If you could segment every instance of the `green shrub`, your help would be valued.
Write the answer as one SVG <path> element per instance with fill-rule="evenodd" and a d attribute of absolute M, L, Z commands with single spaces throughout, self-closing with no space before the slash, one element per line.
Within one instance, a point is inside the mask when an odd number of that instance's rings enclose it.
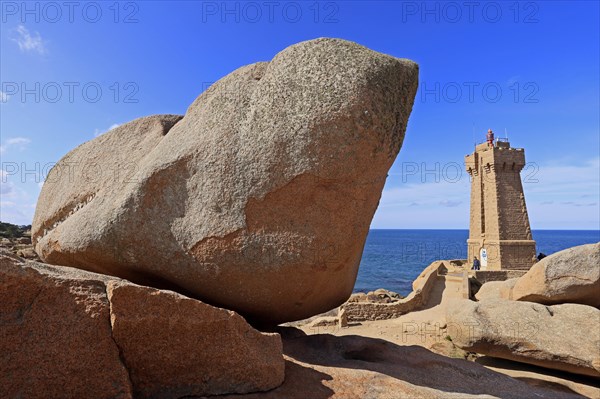
<path fill-rule="evenodd" d="M 16 225 L 9 223 L 4 222 L 0 222 L 0 237 L 7 238 L 15 238 L 22 237 L 26 231 L 31 229 L 31 225 Z"/>

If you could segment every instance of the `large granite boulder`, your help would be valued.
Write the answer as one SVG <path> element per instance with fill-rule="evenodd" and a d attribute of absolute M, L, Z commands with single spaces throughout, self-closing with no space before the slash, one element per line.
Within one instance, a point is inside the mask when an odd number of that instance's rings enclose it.
<path fill-rule="evenodd" d="M 241 316 L 231 311 L 217 308 L 172 292 L 134 285 L 127 281 L 67 267 L 53 266 L 24 260 L 2 251 L 0 258 L 0 382 L 2 397 L 21 398 L 177 398 L 194 395 L 216 395 L 230 393 L 244 393 L 269 390 L 280 385 L 284 378 L 284 362 L 279 334 L 263 334 L 250 327 Z"/>
<path fill-rule="evenodd" d="M 464 350 L 568 372 L 600 378 L 600 310 L 587 305 L 565 304 L 550 306 L 527 302 L 518 302 L 500 299 L 490 299 L 477 302 L 466 300 L 454 300 L 447 305 L 447 324 L 448 332 L 454 344 Z"/>
<path fill-rule="evenodd" d="M 584 304 L 600 308 L 600 243 L 590 244 L 573 247 L 556 253 L 546 257 L 537 263 L 524 275 L 515 282 L 510 294 L 510 299 L 548 304 L 571 303 Z"/>
<path fill-rule="evenodd" d="M 143 118 L 121 126 L 73 150 L 52 169 L 39 197 L 32 229 L 34 246 L 44 261 L 115 275 L 146 285 L 170 288 L 218 306 L 235 310 L 257 320 L 276 323 L 306 318 L 341 305 L 351 294 L 369 226 L 379 201 L 388 171 L 400 149 L 418 85 L 418 67 L 414 62 L 378 53 L 354 43 L 337 39 L 317 39 L 293 45 L 276 55 L 272 61 L 245 66 L 224 77 L 196 99 L 183 118 L 168 115 Z"/>

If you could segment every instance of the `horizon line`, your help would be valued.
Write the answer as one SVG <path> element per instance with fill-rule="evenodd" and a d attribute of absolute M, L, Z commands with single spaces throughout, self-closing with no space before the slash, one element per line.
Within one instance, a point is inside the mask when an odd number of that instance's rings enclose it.
<path fill-rule="evenodd" d="M 469 231 L 469 228 L 371 228 L 370 226 L 369 230 L 462 230 Z M 566 229 L 548 228 L 543 229 L 532 229 L 532 231 L 595 231 L 600 232 L 600 228 L 596 229 Z"/>

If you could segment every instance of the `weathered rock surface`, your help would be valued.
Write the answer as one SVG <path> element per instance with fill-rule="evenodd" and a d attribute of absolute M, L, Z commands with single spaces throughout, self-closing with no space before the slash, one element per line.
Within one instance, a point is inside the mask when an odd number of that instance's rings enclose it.
<path fill-rule="evenodd" d="M 8 223 L 0 222 L 0 233 L 5 235 L 8 237 L 0 237 L 0 249 L 1 249 L 20 257 L 32 260 L 40 260 L 37 254 L 34 250 L 31 242 L 30 231 L 23 228 L 26 226 L 21 226 L 13 225 Z"/>
<path fill-rule="evenodd" d="M 19 249 L 16 251 L 16 255 L 23 258 L 33 260 L 39 260 L 39 259 L 36 252 L 35 252 L 33 248 L 22 248 L 24 249 Z"/>
<path fill-rule="evenodd" d="M 0 256 L 0 385 L 3 398 L 47 398 L 51 397 L 88 398 L 131 398 L 132 390 L 127 371 L 120 359 L 118 348 L 111 336 L 110 309 L 103 278 L 90 278 L 91 274 L 71 269 L 45 266 L 7 255 L 4 251 Z"/>
<path fill-rule="evenodd" d="M 148 157 L 174 124 L 180 120 L 182 116 L 168 115 L 159 115 L 136 119 L 77 147 L 61 159 L 49 172 L 37 203 L 32 230 L 32 241 L 37 252 L 44 261 L 53 264 L 85 268 L 96 272 L 131 277 L 127 270 L 114 269 L 130 257 L 132 247 L 116 241 L 114 235 L 110 235 L 111 226 L 122 220 L 128 206 L 141 206 L 145 204 L 133 204 L 126 194 L 140 183 L 138 176 L 144 159 Z M 131 236 L 128 245 L 142 245 L 135 240 L 147 240 L 150 244 L 157 233 L 163 236 L 154 238 L 168 241 L 169 235 L 155 227 L 161 220 L 149 219 L 145 221 L 153 231 L 141 230 Z M 137 279 L 138 282 L 145 283 L 147 279 Z M 157 255 L 156 251 L 151 251 L 150 255 Z M 118 226 L 121 230 L 127 226 Z"/>
<path fill-rule="evenodd" d="M 361 302 L 384 303 L 390 303 L 398 301 L 405 298 L 399 294 L 395 292 L 381 288 L 374 291 L 371 291 L 367 293 L 361 292 L 356 293 L 351 295 L 347 301 L 348 302 Z"/>
<path fill-rule="evenodd" d="M 508 280 L 502 281 L 491 281 L 484 283 L 474 297 L 479 301 L 487 299 L 496 299 L 500 298 L 505 299 L 510 299 L 510 293 L 515 284 L 518 279 L 517 278 L 513 278 Z"/>
<path fill-rule="evenodd" d="M 115 275 L 146 285 L 170 288 L 263 321 L 276 323 L 306 318 L 341 305 L 351 294 L 370 222 L 377 206 L 388 171 L 400 149 L 418 85 L 418 66 L 413 62 L 378 53 L 351 42 L 337 39 L 318 39 L 296 44 L 277 54 L 272 61 L 245 66 L 224 77 L 196 99 L 183 118 L 168 115 L 143 118 L 121 126 L 73 150 L 52 169 L 40 195 L 32 229 L 36 250 L 45 261 Z M 75 165 L 75 171 L 67 182 L 69 165 Z"/>
<path fill-rule="evenodd" d="M 108 298 L 111 304 L 111 317 L 113 336 L 121 350 L 133 384 L 136 397 L 172 397 L 177 398 L 192 394 L 197 395 L 236 392 L 242 393 L 270 389 L 283 383 L 284 363 L 280 338 L 275 334 L 263 334 L 254 329 L 239 315 L 231 311 L 213 307 L 170 291 L 160 291 L 120 281 L 110 281 L 107 287 Z"/>
<path fill-rule="evenodd" d="M 600 309 L 600 243 L 583 245 L 561 251 L 546 257 L 537 263 L 523 276 L 518 279 L 511 291 L 510 299 L 548 304 L 575 303 L 593 306 Z"/>
<path fill-rule="evenodd" d="M 447 309 L 448 330 L 453 343 L 464 350 L 588 376 L 600 377 L 600 310 L 590 306 L 574 304 L 566 304 L 550 306 L 535 303 L 510 301 L 501 299 L 490 299 L 479 302 L 474 302 L 467 300 L 459 300 L 449 303 Z"/>
<path fill-rule="evenodd" d="M 403 398 L 418 399 L 438 398 L 442 399 L 489 398 L 517 399 L 526 398 L 582 398 L 576 393 L 553 390 L 543 387 L 534 387 L 524 382 L 487 369 L 476 363 L 438 355 L 418 346 L 400 346 L 383 340 L 358 336 L 339 337 L 329 334 L 285 336 L 282 332 L 286 362 L 286 378 L 284 384 L 272 391 L 238 396 L 225 396 L 221 399 L 307 399 L 399 399 Z"/>
<path fill-rule="evenodd" d="M 135 285 L 123 280 L 71 268 L 46 265 L 17 258 L 2 252 L 0 256 L 0 383 L 3 397 L 47 398 L 52 397 L 93 398 L 122 398 L 141 397 L 179 398 L 183 396 L 251 392 L 267 390 L 282 384 L 284 376 L 284 362 L 280 337 L 276 334 L 263 334 L 250 327 L 239 314 L 210 306 L 175 293 Z"/>

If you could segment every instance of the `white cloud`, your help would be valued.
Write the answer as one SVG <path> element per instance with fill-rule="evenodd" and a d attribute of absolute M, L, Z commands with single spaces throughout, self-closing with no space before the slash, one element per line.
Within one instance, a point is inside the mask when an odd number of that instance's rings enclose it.
<path fill-rule="evenodd" d="M 2 91 L 0 91 L 0 103 L 4 103 L 8 102 L 8 101 L 10 97 L 8 94 Z"/>
<path fill-rule="evenodd" d="M 523 175 L 525 195 L 532 227 L 549 229 L 556 228 L 571 228 L 594 229 L 600 228 L 600 163 L 600 158 L 594 158 L 577 165 L 565 165 L 551 164 L 541 165 L 536 169 L 532 168 L 528 176 Z"/>
<path fill-rule="evenodd" d="M 446 207 L 455 207 L 459 206 L 462 202 L 463 201 L 455 200 L 443 200 L 439 202 L 440 205 Z"/>
<path fill-rule="evenodd" d="M 94 133 L 94 137 L 97 137 L 111 130 L 120 126 L 120 124 L 112 124 L 109 128 L 105 130 L 95 129 Z"/>
<path fill-rule="evenodd" d="M 551 164 L 533 165 L 523 170 L 521 174 L 531 226 L 534 229 L 600 229 L 600 158 L 593 158 L 579 165 L 561 165 Z M 385 188 L 379 206 L 372 223 L 371 228 L 469 228 L 470 185 L 468 176 L 465 172 L 457 182 L 443 178 L 437 183 L 433 178 L 419 182 L 406 183 L 392 188 Z"/>
<path fill-rule="evenodd" d="M 31 141 L 30 139 L 23 137 L 14 137 L 16 138 L 11 138 L 6 141 L 7 144 L 10 145 L 25 145 L 30 143 Z"/>
<path fill-rule="evenodd" d="M 15 180 L 14 182 L 10 180 L 10 175 L 5 171 L 0 169 L 0 215 L 1 221 L 21 225 L 31 224 L 33 217 L 33 213 L 35 209 L 35 201 L 34 197 L 28 193 L 28 187 L 26 182 Z"/>
<path fill-rule="evenodd" d="M 28 225 L 32 223 L 33 217 L 33 213 L 30 206 L 28 210 L 26 206 L 19 207 L 19 205 L 11 202 L 1 201 L 0 206 L 1 221 L 10 223 L 18 225 Z"/>
<path fill-rule="evenodd" d="M 0 194 L 4 197 L 12 194 L 14 190 L 14 186 L 11 182 L 7 181 L 3 178 L 0 182 Z"/>
<path fill-rule="evenodd" d="M 16 147 L 21 151 L 25 150 L 27 145 L 31 143 L 31 141 L 29 138 L 21 137 L 16 137 L 6 140 L 4 144 L 0 145 L 0 153 L 4 153 L 6 151 L 11 147 Z"/>
<path fill-rule="evenodd" d="M 442 228 L 468 228 L 470 187 L 468 177 L 464 177 L 457 181 L 441 178 L 436 182 L 434 178 L 421 182 L 404 184 L 390 189 L 384 189 L 379 207 L 374 217 L 371 228 L 427 228 L 431 229 Z"/>
<path fill-rule="evenodd" d="M 588 160 L 579 165 L 561 165 L 553 164 L 539 165 L 531 163 L 527 165 L 522 174 L 522 178 L 526 193 L 536 197 L 551 196 L 555 198 L 544 198 L 545 201 L 561 199 L 598 198 L 598 192 L 600 185 L 600 157 Z"/>
<path fill-rule="evenodd" d="M 16 28 L 17 38 L 11 39 L 16 42 L 22 52 L 36 52 L 41 55 L 48 53 L 44 43 L 38 31 L 31 34 L 27 28 L 23 25 L 20 25 Z"/>
<path fill-rule="evenodd" d="M 5 200 L 10 197 L 11 198 L 13 197 L 15 193 L 15 189 L 14 184 L 10 181 L 9 180 L 9 175 L 5 170 L 1 169 L 0 169 L 0 193 L 2 196 L 2 200 Z"/>

